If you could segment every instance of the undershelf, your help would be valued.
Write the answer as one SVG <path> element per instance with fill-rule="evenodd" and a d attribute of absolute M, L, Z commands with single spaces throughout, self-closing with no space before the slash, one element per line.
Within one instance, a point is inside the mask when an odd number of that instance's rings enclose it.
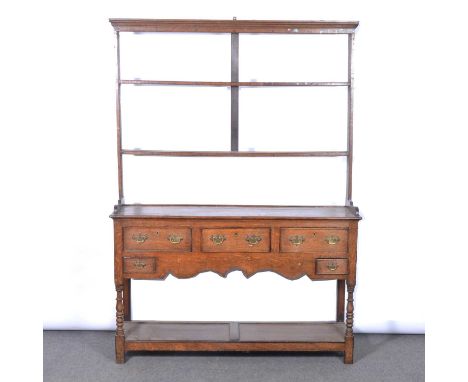
<path fill-rule="evenodd" d="M 345 324 L 341 322 L 270 322 L 266 323 L 242 322 L 238 323 L 228 322 L 169 322 L 147 321 L 126 321 L 124 325 L 125 333 L 125 350 L 163 350 L 206 351 L 215 350 L 238 351 L 312 351 L 329 350 L 340 351 L 344 350 L 345 334 Z"/>

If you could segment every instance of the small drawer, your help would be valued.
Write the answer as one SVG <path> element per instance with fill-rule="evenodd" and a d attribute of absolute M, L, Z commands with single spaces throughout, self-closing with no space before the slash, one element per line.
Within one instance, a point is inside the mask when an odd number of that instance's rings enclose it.
<path fill-rule="evenodd" d="M 348 229 L 328 228 L 282 228 L 280 235 L 280 252 L 347 252 L 348 246 Z"/>
<path fill-rule="evenodd" d="M 156 258 L 148 257 L 123 257 L 123 269 L 124 273 L 151 273 L 155 272 L 156 268 Z"/>
<path fill-rule="evenodd" d="M 247 229 L 243 228 L 220 228 L 218 229 L 202 229 L 202 251 L 207 252 L 270 252 L 270 229 L 266 228 L 251 228 Z"/>
<path fill-rule="evenodd" d="M 156 228 L 134 227 L 128 227 L 124 229 L 124 249 L 131 251 L 165 251 L 184 252 L 191 251 L 191 228 Z"/>
<path fill-rule="evenodd" d="M 316 260 L 316 275 L 344 275 L 348 274 L 348 259 L 338 258 L 340 259 L 334 258 L 320 258 Z"/>

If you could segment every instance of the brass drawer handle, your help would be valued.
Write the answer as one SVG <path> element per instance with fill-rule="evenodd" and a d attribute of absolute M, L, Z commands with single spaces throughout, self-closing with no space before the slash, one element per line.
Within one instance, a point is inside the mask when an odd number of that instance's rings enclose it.
<path fill-rule="evenodd" d="M 216 245 L 221 245 L 226 239 L 226 237 L 224 235 L 220 234 L 210 235 L 210 240 Z"/>
<path fill-rule="evenodd" d="M 132 237 L 132 239 L 136 242 L 140 244 L 145 242 L 149 237 L 147 234 L 137 233 L 139 234 L 134 234 Z"/>
<path fill-rule="evenodd" d="M 341 239 L 337 236 L 333 235 L 325 237 L 325 241 L 330 245 L 336 245 L 340 240 Z"/>
<path fill-rule="evenodd" d="M 331 262 L 330 264 L 329 262 L 327 266 L 328 270 L 332 271 L 336 271 L 338 267 L 338 264 L 334 262 Z"/>
<path fill-rule="evenodd" d="M 305 240 L 304 236 L 300 235 L 290 236 L 289 240 L 293 245 L 297 246 L 302 245 L 305 241 Z"/>
<path fill-rule="evenodd" d="M 253 246 L 259 244 L 260 241 L 262 241 L 262 238 L 260 236 L 254 235 L 248 235 L 245 240 L 246 240 L 249 246 Z"/>
<path fill-rule="evenodd" d="M 183 237 L 179 235 L 175 234 L 171 234 L 168 236 L 168 240 L 173 244 L 180 244 L 183 239 Z"/>
<path fill-rule="evenodd" d="M 135 260 L 134 263 L 133 263 L 136 268 L 138 268 L 142 269 L 146 267 L 146 262 L 143 261 L 139 259 L 137 260 Z"/>

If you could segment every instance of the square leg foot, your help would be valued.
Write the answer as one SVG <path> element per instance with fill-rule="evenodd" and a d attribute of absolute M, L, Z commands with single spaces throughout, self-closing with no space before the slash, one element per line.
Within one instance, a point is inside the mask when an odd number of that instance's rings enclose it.
<path fill-rule="evenodd" d="M 121 364 L 125 363 L 125 342 L 124 337 L 115 336 L 115 359 L 117 364 Z"/>
<path fill-rule="evenodd" d="M 345 340 L 344 362 L 346 364 L 353 364 L 354 343 L 354 337 L 347 337 Z"/>

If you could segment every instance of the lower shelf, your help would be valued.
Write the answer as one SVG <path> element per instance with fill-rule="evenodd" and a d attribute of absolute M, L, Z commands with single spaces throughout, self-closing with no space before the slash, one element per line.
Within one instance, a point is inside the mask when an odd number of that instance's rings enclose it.
<path fill-rule="evenodd" d="M 217 351 L 221 350 L 232 351 L 265 351 L 318 351 L 322 350 L 343 351 L 345 342 L 345 324 L 341 322 L 299 322 L 257 323 L 243 322 L 239 323 L 221 322 L 168 322 L 146 321 L 125 321 L 125 350 L 172 350 Z"/>

